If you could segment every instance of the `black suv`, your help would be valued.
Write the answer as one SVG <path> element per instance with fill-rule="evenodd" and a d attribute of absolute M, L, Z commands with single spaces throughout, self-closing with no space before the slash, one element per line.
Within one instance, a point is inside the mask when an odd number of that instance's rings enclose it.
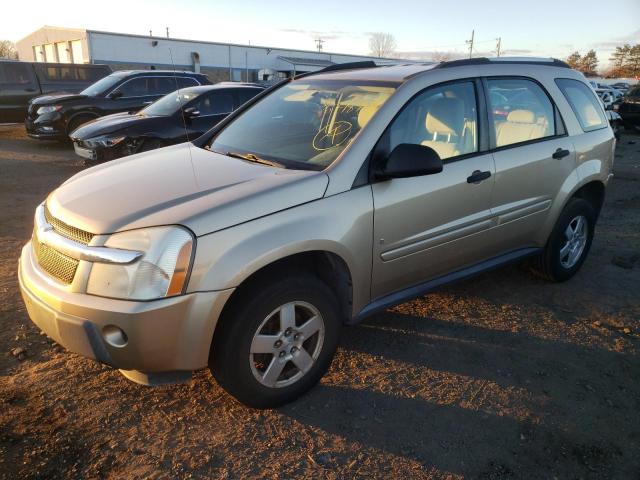
<path fill-rule="evenodd" d="M 87 65 L 31 62 L 25 62 L 10 60 L 0 60 L 0 123 L 15 122 L 23 122 L 26 116 L 28 103 L 32 98 L 47 93 L 57 91 L 76 93 L 113 72 L 108 65 Z"/>
<path fill-rule="evenodd" d="M 55 94 L 36 97 L 29 104 L 25 125 L 28 135 L 33 138 L 44 139 L 66 139 L 69 133 L 88 121 L 108 114 L 140 110 L 165 95 L 180 88 L 212 84 L 205 75 L 183 71 L 137 70 L 139 71 L 118 71 L 94 83 L 78 94 Z"/>

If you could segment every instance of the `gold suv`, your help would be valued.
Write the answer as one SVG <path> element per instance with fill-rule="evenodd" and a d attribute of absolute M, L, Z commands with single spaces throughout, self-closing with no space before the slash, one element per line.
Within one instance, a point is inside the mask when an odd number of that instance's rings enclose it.
<path fill-rule="evenodd" d="M 483 59 L 378 67 L 369 63 L 334 66 L 285 81 L 259 95 L 198 140 L 133 156 L 83 171 L 54 190 L 36 211 L 33 238 L 22 250 L 19 272 L 22 293 L 31 319 L 52 338 L 70 350 L 120 369 L 125 376 L 144 385 L 188 380 L 193 370 L 209 367 L 220 385 L 243 403 L 257 407 L 271 407 L 292 400 L 316 384 L 331 364 L 342 325 L 358 322 L 369 315 L 447 283 L 529 256 L 535 269 L 551 281 L 565 281 L 574 275 L 587 257 L 612 166 L 615 140 L 599 101 L 583 76 L 556 59 Z"/>

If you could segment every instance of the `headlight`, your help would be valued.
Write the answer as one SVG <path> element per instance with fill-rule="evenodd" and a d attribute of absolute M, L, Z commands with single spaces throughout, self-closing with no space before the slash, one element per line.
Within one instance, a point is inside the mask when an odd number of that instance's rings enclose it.
<path fill-rule="evenodd" d="M 42 115 L 42 114 L 55 112 L 60 110 L 63 107 L 60 105 L 55 105 L 53 106 L 45 106 L 38 108 L 37 113 L 38 115 Z"/>
<path fill-rule="evenodd" d="M 129 265 L 121 265 L 93 263 L 87 287 L 87 294 L 123 299 L 138 300 L 150 300 L 182 294 L 186 286 L 186 282 L 190 268 L 192 253 L 194 246 L 194 236 L 184 228 L 175 226 L 168 226 L 136 230 L 114 234 L 107 240 L 104 246 L 138 251 L 144 253 L 140 259 Z"/>
<path fill-rule="evenodd" d="M 111 137 L 105 135 L 91 139 L 84 140 L 85 144 L 91 147 L 95 147 L 99 146 L 106 147 L 111 147 L 116 145 L 123 141 L 127 137 L 123 136 Z"/>

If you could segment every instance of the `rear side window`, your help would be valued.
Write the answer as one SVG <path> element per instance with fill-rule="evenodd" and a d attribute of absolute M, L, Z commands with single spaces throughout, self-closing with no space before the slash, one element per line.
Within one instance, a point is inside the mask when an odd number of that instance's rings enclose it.
<path fill-rule="evenodd" d="M 556 135 L 556 125 L 553 105 L 544 90 L 535 82 L 527 79 L 510 79 L 487 79 L 489 107 L 493 120 L 493 126 L 495 134 L 495 147 L 501 147 L 554 136 Z"/>
<path fill-rule="evenodd" d="M 188 77 L 177 77 L 177 80 L 178 88 L 183 88 L 195 86 L 199 85 L 199 84 L 194 78 Z"/>
<path fill-rule="evenodd" d="M 578 120 L 583 131 L 587 132 L 607 127 L 608 123 L 600 103 L 592 89 L 585 84 L 577 80 L 569 79 L 556 79 L 555 81 L 570 105 Z"/>

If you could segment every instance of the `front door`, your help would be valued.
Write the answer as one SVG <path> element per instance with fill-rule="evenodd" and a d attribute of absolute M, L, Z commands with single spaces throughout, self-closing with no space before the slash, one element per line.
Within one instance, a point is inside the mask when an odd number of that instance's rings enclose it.
<path fill-rule="evenodd" d="M 491 153 L 479 153 L 478 124 L 478 100 L 475 85 L 469 80 L 429 88 L 409 102 L 384 135 L 380 142 L 388 153 L 400 143 L 422 144 L 433 148 L 443 160 L 444 167 L 441 173 L 417 177 L 387 180 L 373 184 L 374 210 L 374 242 L 372 284 L 372 299 L 409 287 L 476 262 L 484 258 L 489 250 L 487 230 L 493 225 L 490 203 L 494 179 L 494 165 Z"/>

